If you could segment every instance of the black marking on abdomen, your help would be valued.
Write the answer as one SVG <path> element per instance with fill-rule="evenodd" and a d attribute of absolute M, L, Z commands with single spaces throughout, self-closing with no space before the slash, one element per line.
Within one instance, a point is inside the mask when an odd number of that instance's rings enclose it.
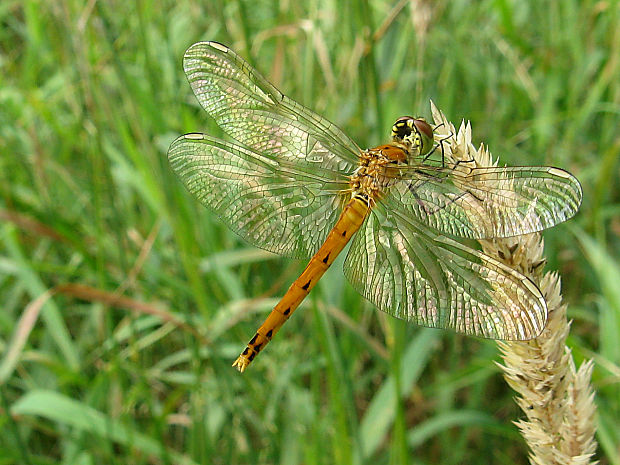
<path fill-rule="evenodd" d="M 311 282 L 311 280 L 309 281 L 303 286 L 302 287 L 303 290 L 308 290 L 309 286 Z"/>
<path fill-rule="evenodd" d="M 250 341 L 249 344 L 252 345 L 254 344 L 257 338 L 258 334 L 257 332 Z"/>
<path fill-rule="evenodd" d="M 330 254 L 329 252 L 322 261 L 323 263 L 327 264 Z"/>
<path fill-rule="evenodd" d="M 262 344 L 259 344 L 255 346 L 254 349 L 257 352 L 259 352 L 261 348 Z"/>
<path fill-rule="evenodd" d="M 290 307 L 286 309 L 283 313 L 285 315 L 289 315 L 290 313 Z"/>
<path fill-rule="evenodd" d="M 266 333 L 266 337 L 270 339 L 271 339 L 272 335 L 272 331 L 271 329 Z"/>

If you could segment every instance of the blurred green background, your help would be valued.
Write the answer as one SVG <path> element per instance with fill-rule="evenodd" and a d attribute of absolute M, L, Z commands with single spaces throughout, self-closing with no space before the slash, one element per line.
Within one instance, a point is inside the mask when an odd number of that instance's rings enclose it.
<path fill-rule="evenodd" d="M 167 165 L 166 150 L 175 137 L 186 132 L 222 133 L 198 106 L 180 66 L 185 49 L 198 40 L 216 40 L 231 46 L 287 94 L 343 127 L 363 148 L 385 142 L 394 119 L 405 114 L 430 116 L 429 98 L 457 125 L 464 118 L 472 121 L 475 143 L 484 141 L 504 165 L 550 164 L 568 169 L 582 181 L 585 201 L 577 218 L 544 233 L 548 268 L 560 272 L 572 327 L 568 342 L 577 363 L 592 357 L 596 363 L 593 378 L 599 410 L 598 457 L 603 464 L 620 464 L 620 165 L 620 9 L 617 1 L 328 1 L 85 1 L 2 0 L 0 8 L 0 464 L 284 464 L 527 463 L 527 449 L 512 422 L 522 416 L 495 363 L 499 358 L 496 343 L 407 325 L 378 312 L 345 282 L 338 262 L 268 348 L 242 377 L 229 366 L 305 263 L 277 257 L 247 245 L 186 193 Z"/>

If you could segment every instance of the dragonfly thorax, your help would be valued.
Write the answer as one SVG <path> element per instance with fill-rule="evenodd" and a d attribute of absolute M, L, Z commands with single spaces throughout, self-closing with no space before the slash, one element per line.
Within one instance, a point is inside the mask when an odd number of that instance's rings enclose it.
<path fill-rule="evenodd" d="M 367 198 L 370 203 L 374 203 L 381 198 L 383 192 L 392 185 L 398 178 L 400 174 L 399 165 L 406 165 L 408 157 L 407 149 L 400 144 L 387 144 L 366 150 L 360 154 L 360 165 L 351 177 L 350 184 L 353 196 L 361 194 L 363 197 Z"/>

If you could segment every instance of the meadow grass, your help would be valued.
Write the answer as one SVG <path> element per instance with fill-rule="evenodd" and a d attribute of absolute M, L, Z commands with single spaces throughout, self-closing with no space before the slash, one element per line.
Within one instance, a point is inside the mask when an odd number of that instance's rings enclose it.
<path fill-rule="evenodd" d="M 175 137 L 187 131 L 223 135 L 194 99 L 180 64 L 184 50 L 199 39 L 225 43 L 253 64 L 283 92 L 339 125 L 363 148 L 385 142 L 394 119 L 405 114 L 430 117 L 429 98 L 454 122 L 471 119 L 475 141 L 487 144 L 503 165 L 555 165 L 572 171 L 584 186 L 584 202 L 577 218 L 544 233 L 547 268 L 559 271 L 572 328 L 567 341 L 577 362 L 594 359 L 600 462 L 620 465 L 620 204 L 619 173 L 620 136 L 620 9 L 618 1 L 358 1 L 108 2 L 5 0 L 0 4 L 0 343 L 0 463 L 33 464 L 149 463 L 282 464 L 527 463 L 527 449 L 513 422 L 522 416 L 495 363 L 499 358 L 497 343 L 409 325 L 378 312 L 345 282 L 341 256 L 300 309 L 243 376 L 229 366 L 260 323 L 305 264 L 250 247 L 187 194 L 168 166 L 166 150 Z"/>

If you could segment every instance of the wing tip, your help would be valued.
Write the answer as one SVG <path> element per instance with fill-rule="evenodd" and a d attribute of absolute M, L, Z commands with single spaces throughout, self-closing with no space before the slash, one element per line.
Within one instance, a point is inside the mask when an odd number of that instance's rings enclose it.
<path fill-rule="evenodd" d="M 217 49 L 223 52 L 227 53 L 231 50 L 227 46 L 219 42 L 215 41 L 205 41 L 204 44 Z"/>
<path fill-rule="evenodd" d="M 583 190 L 580 182 L 574 175 L 567 171 L 563 169 L 555 167 L 550 167 L 548 172 L 556 177 L 565 179 L 567 184 L 569 184 L 573 192 L 576 206 L 576 210 L 578 210 L 582 202 L 583 194 Z"/>
<path fill-rule="evenodd" d="M 202 140 L 206 138 L 205 134 L 199 133 L 188 133 L 179 137 L 177 140 L 180 139 L 201 140 Z"/>
<path fill-rule="evenodd" d="M 207 138 L 206 134 L 198 133 L 187 133 L 176 138 L 170 145 L 167 152 L 167 157 L 170 164 L 174 166 L 176 162 L 179 155 L 176 150 L 178 146 L 187 140 L 203 140 Z"/>
<path fill-rule="evenodd" d="M 184 57 L 192 56 L 193 52 L 198 49 L 201 49 L 205 47 L 217 50 L 224 53 L 228 53 L 231 51 L 229 47 L 219 42 L 215 41 L 200 41 L 195 43 L 194 43 L 188 47 L 184 55 Z"/>

